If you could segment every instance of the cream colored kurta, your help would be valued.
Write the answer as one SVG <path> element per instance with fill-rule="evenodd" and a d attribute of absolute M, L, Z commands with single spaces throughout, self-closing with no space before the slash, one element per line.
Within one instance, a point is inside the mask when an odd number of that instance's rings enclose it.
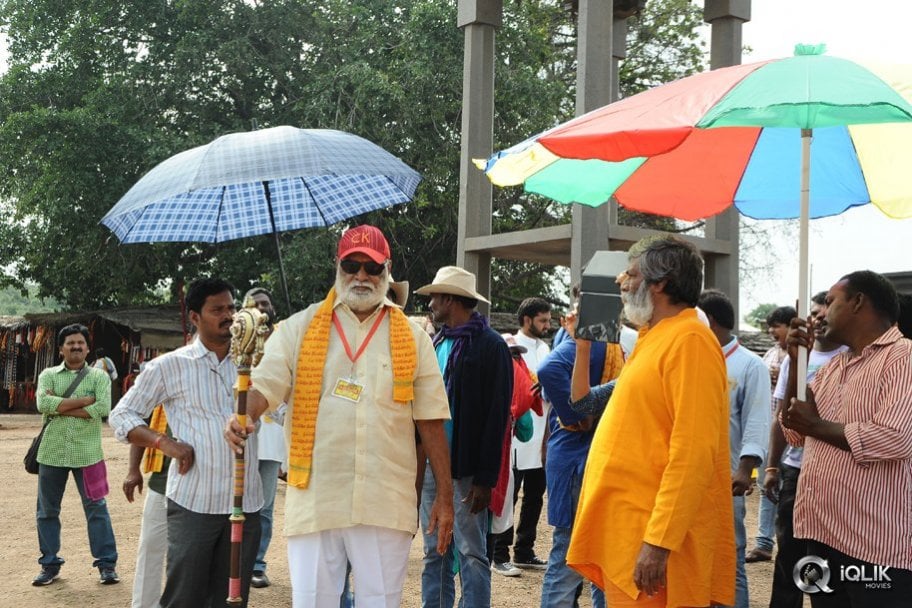
<path fill-rule="evenodd" d="M 424 329 L 409 321 L 417 348 L 417 364 L 414 385 L 414 401 L 406 404 L 393 402 L 393 375 L 389 336 L 389 314 L 386 314 L 370 343 L 354 365 L 349 360 L 335 327 L 331 329 L 317 418 L 312 477 L 306 490 L 288 485 L 286 493 L 285 533 L 290 536 L 358 525 L 371 525 L 416 533 L 417 523 L 415 420 L 449 419 L 449 407 L 442 378 L 431 341 Z M 318 307 L 318 302 L 281 323 L 266 344 L 263 359 L 252 372 L 253 386 L 267 398 L 272 409 L 285 400 L 288 404 L 285 426 L 286 443 L 291 447 L 291 423 L 296 405 L 293 399 L 294 376 L 301 341 Z M 376 321 L 377 311 L 362 323 L 338 300 L 334 308 L 354 355 Z M 339 378 L 348 378 L 352 376 L 365 387 L 358 404 L 333 395 L 333 389 Z"/>
<path fill-rule="evenodd" d="M 587 462 L 567 563 L 602 588 L 606 579 L 635 599 L 638 592 L 633 581 L 634 566 L 643 542 L 670 549 L 667 572 L 668 607 L 734 603 L 735 558 L 728 431 L 729 410 L 726 368 L 717 338 L 698 319 L 692 308 L 659 322 L 655 327 L 642 330 L 634 351 L 626 363 L 594 437 Z"/>

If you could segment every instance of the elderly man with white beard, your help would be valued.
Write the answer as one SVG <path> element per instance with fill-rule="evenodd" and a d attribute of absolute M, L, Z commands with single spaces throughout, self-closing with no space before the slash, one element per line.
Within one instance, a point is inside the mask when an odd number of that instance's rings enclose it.
<path fill-rule="evenodd" d="M 430 337 L 386 298 L 390 281 L 391 255 L 387 240 L 377 227 L 362 225 L 344 232 L 338 244 L 336 282 L 326 299 L 294 315 L 279 326 L 266 345 L 263 359 L 252 373 L 253 388 L 248 397 L 249 426 L 243 430 L 234 417 L 225 428 L 226 441 L 238 450 L 262 413 L 287 401 L 285 432 L 289 451 L 285 519 L 294 608 L 338 607 L 349 562 L 359 608 L 399 607 L 412 537 L 417 530 L 418 512 L 415 485 L 417 465 L 415 435 L 416 425 L 436 482 L 436 494 L 428 521 L 428 530 L 437 532 L 437 551 L 444 554 L 450 542 L 454 516 L 449 454 L 443 422 L 450 417 L 447 397 Z"/>
<path fill-rule="evenodd" d="M 575 381 L 571 397 L 582 411 L 607 404 L 591 443 L 566 563 L 604 590 L 608 605 L 645 607 L 731 605 L 734 601 L 735 555 L 729 453 L 729 412 L 726 368 L 718 339 L 699 319 L 694 308 L 702 288 L 703 262 L 694 245 L 672 235 L 641 240 L 628 251 L 629 264 L 621 284 L 625 316 L 640 328 L 638 342 L 623 368 L 612 394 L 607 384 L 589 390 Z M 578 358 L 585 353 L 585 345 L 578 341 Z"/>

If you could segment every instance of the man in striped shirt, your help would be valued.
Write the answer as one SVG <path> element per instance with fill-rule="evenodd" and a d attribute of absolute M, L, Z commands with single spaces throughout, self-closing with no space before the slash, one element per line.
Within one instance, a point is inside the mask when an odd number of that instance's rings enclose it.
<path fill-rule="evenodd" d="M 118 439 L 135 445 L 155 448 L 172 458 L 166 488 L 168 537 L 167 578 L 160 602 L 161 608 L 189 608 L 223 605 L 228 592 L 230 541 L 230 515 L 233 499 L 234 457 L 222 438 L 223 422 L 234 414 L 234 388 L 237 377 L 236 365 L 229 356 L 230 329 L 235 311 L 234 288 L 222 279 L 207 278 L 194 281 L 187 290 L 186 305 L 191 321 L 197 329 L 197 336 L 190 344 L 149 361 L 136 383 L 110 415 L 110 423 Z M 243 505 L 245 517 L 241 560 L 242 606 L 246 606 L 250 582 L 261 533 L 259 511 L 263 503 L 262 486 L 258 471 L 257 437 L 253 436 L 247 441 Z M 163 405 L 173 437 L 151 430 L 145 421 L 159 402 Z"/>
<path fill-rule="evenodd" d="M 817 558 L 813 577 L 804 576 L 811 564 L 803 564 L 796 577 L 810 595 L 814 608 L 872 606 L 882 608 L 908 606 L 912 592 L 912 394 L 912 342 L 904 338 L 895 326 L 898 315 L 898 299 L 894 287 L 882 276 L 870 271 L 857 271 L 843 277 L 826 293 L 825 339 L 848 346 L 849 350 L 836 356 L 814 376 L 805 402 L 794 399 L 781 417 L 786 437 L 793 446 L 803 443 L 805 449 L 794 512 L 795 537 L 808 539 L 808 555 Z M 804 320 L 795 320 L 789 336 L 790 358 L 796 358 L 796 345 L 810 346 Z M 793 359 L 789 369 L 798 370 Z"/>

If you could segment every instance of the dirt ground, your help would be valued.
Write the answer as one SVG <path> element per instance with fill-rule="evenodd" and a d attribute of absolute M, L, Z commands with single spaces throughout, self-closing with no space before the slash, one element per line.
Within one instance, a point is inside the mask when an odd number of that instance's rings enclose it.
<path fill-rule="evenodd" d="M 108 500 L 120 556 L 117 568 L 122 582 L 112 586 L 99 585 L 97 571 L 92 567 L 81 506 L 74 482 L 68 485 L 62 508 L 62 556 L 67 560 L 59 579 L 52 585 L 40 588 L 31 586 L 31 580 L 39 572 L 35 512 L 37 478 L 24 472 L 21 462 L 27 447 L 40 428 L 40 416 L 4 414 L 0 416 L 0 464 L 2 468 L 2 510 L 0 514 L 0 529 L 4 530 L 4 541 L 0 543 L 0 561 L 4 566 L 9 587 L 0 600 L 0 606 L 20 608 L 54 608 L 74 605 L 97 608 L 121 608 L 129 606 L 142 507 L 142 499 L 130 504 L 119 490 L 127 468 L 128 447 L 116 442 L 109 427 L 104 428 L 104 450 L 107 461 L 111 491 Z M 291 606 L 284 538 L 278 533 L 273 539 L 267 558 L 269 576 L 273 584 L 267 589 L 251 589 L 250 607 L 266 606 L 278 608 Z M 542 571 L 525 571 L 520 578 L 506 578 L 495 575 L 492 582 L 492 605 L 496 608 L 533 608 L 539 606 Z M 751 608 L 767 608 L 772 577 L 771 562 L 747 564 L 751 596 Z M 413 543 L 402 607 L 413 608 L 420 607 L 421 537 Z M 546 559 L 550 548 L 550 529 L 542 516 L 536 548 L 537 555 Z M 756 528 L 757 498 L 749 497 L 747 523 L 749 541 Z M 282 527 L 285 486 L 280 482 L 276 504 L 276 523 L 280 531 Z M 586 598 L 580 605 L 587 607 L 591 605 Z"/>

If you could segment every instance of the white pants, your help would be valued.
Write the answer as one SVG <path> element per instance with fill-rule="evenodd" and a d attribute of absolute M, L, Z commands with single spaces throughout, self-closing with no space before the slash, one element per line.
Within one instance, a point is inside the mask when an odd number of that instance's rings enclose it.
<path fill-rule="evenodd" d="M 158 608 L 162 590 L 162 573 L 168 546 L 167 531 L 167 500 L 165 496 L 147 487 L 142 517 L 140 537 L 137 553 L 131 608 Z"/>
<path fill-rule="evenodd" d="M 328 530 L 311 534 L 291 536 L 287 539 L 288 557 L 294 608 L 338 608 L 345 578 L 347 563 L 351 562 L 354 584 L 354 592 L 358 608 L 398 608 L 407 571 L 408 557 L 413 536 L 408 532 L 373 526 L 360 525 L 352 527 Z"/>

